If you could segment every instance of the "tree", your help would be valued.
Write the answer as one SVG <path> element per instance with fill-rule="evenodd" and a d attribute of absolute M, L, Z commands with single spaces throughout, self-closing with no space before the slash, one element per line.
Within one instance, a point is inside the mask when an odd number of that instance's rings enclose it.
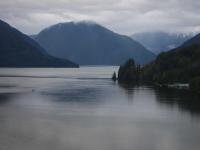
<path fill-rule="evenodd" d="M 116 73 L 117 72 L 114 72 L 112 78 L 113 81 L 116 81 L 117 80 Z"/>
<path fill-rule="evenodd" d="M 129 59 L 124 65 L 120 66 L 118 73 L 118 80 L 120 83 L 124 83 L 133 84 L 139 83 L 140 77 L 140 67 L 138 66 L 136 66 L 135 61 L 133 59 Z"/>

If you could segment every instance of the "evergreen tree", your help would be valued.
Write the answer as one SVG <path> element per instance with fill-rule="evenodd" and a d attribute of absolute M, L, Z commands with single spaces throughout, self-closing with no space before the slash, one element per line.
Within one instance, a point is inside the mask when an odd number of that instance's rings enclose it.
<path fill-rule="evenodd" d="M 138 66 L 136 66 L 135 61 L 133 59 L 129 59 L 124 65 L 120 66 L 118 73 L 118 80 L 120 83 L 124 83 L 133 84 L 139 83 L 140 77 L 140 67 Z"/>
<path fill-rule="evenodd" d="M 113 81 L 116 81 L 117 80 L 116 73 L 117 72 L 114 72 L 112 78 Z"/>

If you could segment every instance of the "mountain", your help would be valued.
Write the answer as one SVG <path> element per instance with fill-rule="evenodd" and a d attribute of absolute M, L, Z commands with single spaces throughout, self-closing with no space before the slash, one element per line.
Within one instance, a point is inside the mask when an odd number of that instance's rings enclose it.
<path fill-rule="evenodd" d="M 145 32 L 143 33 L 138 33 L 131 36 L 132 38 L 142 44 L 148 49 L 152 51 L 153 53 L 158 54 L 161 52 L 166 51 L 168 51 L 174 48 L 176 48 L 183 44 L 183 43 L 191 38 L 192 38 L 193 35 L 192 34 L 188 34 L 176 33 L 156 32 Z"/>
<path fill-rule="evenodd" d="M 120 35 L 109 30 L 95 23 L 87 22 L 80 22 L 76 23 L 72 22 L 62 23 L 57 24 L 45 29 L 38 34 L 35 38 L 36 41 L 47 50 L 47 52 L 54 56 L 62 58 L 67 58 L 78 63 L 82 65 L 118 65 L 123 63 L 129 58 L 134 58 L 137 63 L 143 64 L 147 63 L 151 61 L 155 58 L 154 54 L 146 49 L 140 44 L 127 36 Z"/>
<path fill-rule="evenodd" d="M 67 60 L 61 59 L 56 58 L 47 54 L 45 50 L 36 42 L 32 39 L 22 33 L 5 22 L 0 20 L 0 67 L 78 67 L 78 65 Z"/>
<path fill-rule="evenodd" d="M 143 72 L 145 73 L 143 73 L 145 80 L 150 81 L 161 83 L 177 83 L 175 82 L 183 83 L 187 83 L 191 81 L 191 80 L 195 78 L 200 77 L 200 40 L 197 40 L 199 36 L 198 34 L 197 36 L 196 36 L 190 40 L 189 40 L 179 47 L 168 52 L 164 52 L 159 55 L 158 56 L 155 61 L 154 61 L 150 64 L 144 67 Z"/>

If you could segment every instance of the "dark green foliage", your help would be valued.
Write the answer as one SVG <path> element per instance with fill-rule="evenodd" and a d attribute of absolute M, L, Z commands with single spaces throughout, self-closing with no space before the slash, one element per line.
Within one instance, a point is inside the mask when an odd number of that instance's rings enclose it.
<path fill-rule="evenodd" d="M 140 79 L 140 66 L 138 66 L 136 65 L 134 60 L 133 59 L 129 59 L 123 66 L 120 66 L 118 73 L 118 79 L 119 83 L 135 84 L 139 83 Z"/>
<path fill-rule="evenodd" d="M 172 50 L 168 52 L 164 52 L 159 55 L 158 56 L 155 61 L 141 68 L 136 66 L 133 60 L 129 60 L 125 65 L 120 67 L 119 73 L 118 77 L 120 82 L 150 82 L 157 85 L 164 85 L 178 83 L 190 83 L 190 88 L 195 91 L 200 92 L 200 38 L 196 37 L 195 39 L 194 37 L 194 42 L 191 40 L 182 46 L 178 48 Z"/>
<path fill-rule="evenodd" d="M 78 67 L 78 65 L 67 60 L 63 59 L 59 59 L 52 56 L 46 53 L 44 49 L 39 46 L 35 41 L 20 32 L 6 23 L 0 20 L 0 67 Z"/>
<path fill-rule="evenodd" d="M 143 79 L 143 80 L 155 82 L 162 84 L 165 83 L 173 83 L 177 82 L 182 83 L 189 83 L 190 79 L 200 76 L 200 42 L 196 42 L 192 44 L 180 47 L 171 51 L 163 53 L 160 54 L 154 62 L 146 66 L 142 69 Z"/>
<path fill-rule="evenodd" d="M 199 93 L 200 93 L 200 77 L 197 77 L 193 79 L 190 81 L 190 88 L 191 90 L 196 92 Z"/>

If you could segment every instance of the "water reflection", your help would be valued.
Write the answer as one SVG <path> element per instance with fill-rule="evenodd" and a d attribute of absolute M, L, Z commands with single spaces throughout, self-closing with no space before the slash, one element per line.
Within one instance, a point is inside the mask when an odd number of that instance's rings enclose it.
<path fill-rule="evenodd" d="M 156 99 L 158 102 L 166 105 L 170 107 L 176 107 L 181 108 L 179 109 L 185 112 L 189 112 L 192 115 L 199 116 L 200 114 L 200 99 L 199 95 L 196 95 L 188 91 L 177 90 L 171 89 L 155 89 L 155 93 L 157 98 Z"/>
<path fill-rule="evenodd" d="M 34 99 L 32 98 L 36 96 L 33 94 L 39 94 L 41 99 L 46 99 L 52 101 L 56 104 L 63 103 L 77 103 L 80 105 L 93 105 L 100 106 L 106 103 L 111 104 L 115 104 L 119 101 L 119 105 L 127 102 L 127 105 L 131 106 L 132 104 L 137 106 L 137 102 L 140 101 L 146 103 L 145 105 L 155 105 L 154 102 L 161 105 L 169 108 L 169 110 L 174 109 L 172 108 L 177 108 L 181 111 L 188 113 L 192 116 L 200 116 L 200 97 L 187 91 L 167 89 L 162 89 L 146 86 L 120 84 L 101 79 L 97 82 L 94 78 L 93 80 L 79 80 L 75 82 L 85 82 L 83 83 L 76 83 L 81 85 L 79 86 L 73 86 L 74 82 L 72 83 L 68 82 L 60 85 L 55 85 L 57 86 L 52 85 L 41 90 L 31 91 L 29 93 L 29 99 Z M 14 93 L 0 93 L 0 105 L 4 105 L 12 103 L 12 102 L 17 100 L 22 97 L 26 97 L 27 93 L 18 93 L 12 92 Z M 10 86 L 2 85 L 5 87 L 10 88 Z M 151 97 L 153 97 L 149 100 L 146 100 Z"/>
<path fill-rule="evenodd" d="M 129 104 L 134 104 L 134 94 L 138 92 L 138 91 L 143 92 L 145 93 L 142 94 L 148 94 L 145 92 L 151 91 L 155 96 L 155 101 L 157 102 L 170 108 L 178 107 L 181 111 L 189 113 L 193 116 L 200 116 L 200 95 L 195 94 L 188 91 L 183 90 L 169 89 L 162 89 L 151 86 L 147 86 L 141 85 L 143 86 L 135 85 L 119 84 L 119 87 L 123 89 L 125 92 L 126 93 Z M 145 90 L 143 89 L 146 88 Z"/>
<path fill-rule="evenodd" d="M 125 84 L 118 83 L 119 87 L 123 90 L 124 90 L 124 91 L 126 94 L 128 101 L 128 103 L 129 105 L 133 104 L 134 100 L 134 93 L 137 87 L 138 89 L 138 86 L 137 85 Z"/>
<path fill-rule="evenodd" d="M 194 116 L 200 116 L 200 106 L 198 98 L 185 92 L 156 89 L 154 87 L 142 86 L 130 86 L 118 84 L 113 82 L 109 79 L 113 72 L 117 68 L 96 68 L 84 68 L 74 71 L 70 69 L 49 69 L 40 70 L 34 69 L 29 69 L 28 74 L 31 78 L 27 76 L 26 69 L 11 71 L 13 76 L 15 74 L 26 76 L 27 77 L 19 77 L 0 78 L 0 108 L 0 149 L 33 150 L 67 150 L 148 150 L 199 150 L 200 145 L 199 141 L 200 137 L 200 118 Z M 57 76 L 57 78 L 48 77 L 50 73 L 53 76 Z M 6 85 L 17 85 L 11 88 Z M 37 79 L 33 76 L 37 74 Z M 38 78 L 41 74 L 43 78 Z M 6 72 L 2 74 L 10 74 Z"/>
<path fill-rule="evenodd" d="M 15 93 L 0 93 L 0 104 L 1 106 L 5 104 L 8 104 L 11 100 L 16 98 L 17 94 Z"/>

